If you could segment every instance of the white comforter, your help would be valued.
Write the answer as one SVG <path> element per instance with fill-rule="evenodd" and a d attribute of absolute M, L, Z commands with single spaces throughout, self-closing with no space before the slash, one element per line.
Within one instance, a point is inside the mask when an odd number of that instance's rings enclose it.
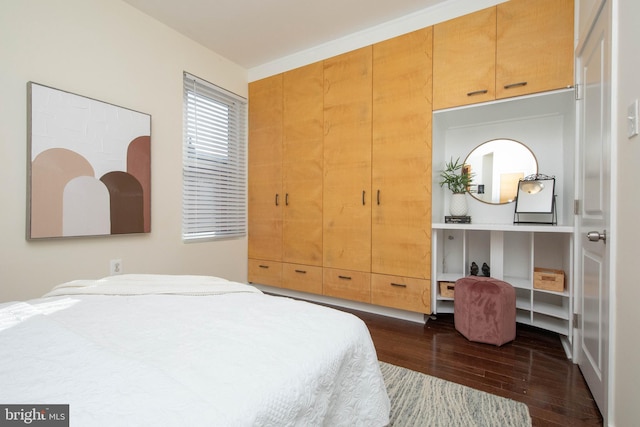
<path fill-rule="evenodd" d="M 389 402 L 370 335 L 363 322 L 350 314 L 291 299 L 264 295 L 254 287 L 211 277 L 125 275 L 94 281 L 76 281 L 57 287 L 43 298 L 26 302 L 0 304 L 0 404 L 69 404 L 71 426 L 283 426 L 287 425 L 310 426 L 382 426 L 389 422 Z"/>

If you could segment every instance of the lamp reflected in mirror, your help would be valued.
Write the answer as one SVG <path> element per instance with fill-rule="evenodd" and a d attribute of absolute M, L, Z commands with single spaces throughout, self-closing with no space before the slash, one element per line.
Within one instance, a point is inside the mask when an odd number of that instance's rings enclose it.
<path fill-rule="evenodd" d="M 536 194 L 543 190 L 544 188 L 544 184 L 540 181 L 534 180 L 536 181 L 525 181 L 520 184 L 520 189 L 525 192 L 529 194 Z"/>

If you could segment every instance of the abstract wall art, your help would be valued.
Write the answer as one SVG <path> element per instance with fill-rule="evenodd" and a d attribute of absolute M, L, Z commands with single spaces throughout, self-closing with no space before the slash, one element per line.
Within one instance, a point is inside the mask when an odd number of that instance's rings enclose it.
<path fill-rule="evenodd" d="M 27 86 L 28 98 L 28 198 L 27 239 L 143 233 L 151 232 L 151 157 L 151 116 L 132 110 L 35 83 L 30 81 Z"/>

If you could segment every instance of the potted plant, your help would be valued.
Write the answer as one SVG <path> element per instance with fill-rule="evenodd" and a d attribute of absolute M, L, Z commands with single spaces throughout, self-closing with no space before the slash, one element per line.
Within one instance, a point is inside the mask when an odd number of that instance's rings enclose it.
<path fill-rule="evenodd" d="M 451 157 L 451 160 L 445 164 L 445 169 L 441 171 L 440 176 L 441 180 L 439 183 L 441 187 L 446 186 L 453 193 L 450 204 L 450 212 L 452 216 L 465 216 L 468 212 L 465 194 L 473 180 L 473 173 L 470 173 L 464 170 L 464 164 L 459 158 L 454 162 Z"/>

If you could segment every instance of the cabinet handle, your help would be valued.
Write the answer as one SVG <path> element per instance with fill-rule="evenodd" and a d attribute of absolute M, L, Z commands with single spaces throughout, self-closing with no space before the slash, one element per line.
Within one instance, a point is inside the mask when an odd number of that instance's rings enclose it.
<path fill-rule="evenodd" d="M 363 190 L 362 193 L 362 204 L 364 207 L 365 203 L 365 190 Z"/>
<path fill-rule="evenodd" d="M 266 269 L 270 268 L 269 267 L 268 265 L 259 265 L 259 268 Z"/>
<path fill-rule="evenodd" d="M 510 84 L 504 86 L 504 89 L 510 89 L 512 88 L 526 86 L 528 82 L 524 81 L 523 82 L 519 82 Z"/>
<path fill-rule="evenodd" d="M 306 271 L 304 270 L 299 270 L 297 269 L 293 271 L 297 272 L 295 273 L 306 274 Z"/>
<path fill-rule="evenodd" d="M 285 206 L 286 206 L 290 205 L 288 203 L 288 193 L 286 193 L 285 196 Z"/>
<path fill-rule="evenodd" d="M 467 96 L 473 96 L 480 95 L 488 93 L 488 90 L 479 90 L 475 91 L 469 92 L 468 91 Z"/>
<path fill-rule="evenodd" d="M 396 283 L 390 282 L 391 286 L 405 288 L 408 286 L 405 284 Z"/>
<path fill-rule="evenodd" d="M 377 205 L 380 205 L 380 191 L 378 188 L 377 193 Z"/>
<path fill-rule="evenodd" d="M 447 290 L 451 290 L 454 291 L 455 289 L 455 285 L 447 285 Z"/>
<path fill-rule="evenodd" d="M 279 206 L 279 195 L 277 192 L 275 195 L 275 206 Z"/>
<path fill-rule="evenodd" d="M 353 279 L 349 276 L 345 276 L 339 275 L 338 278 L 344 280 L 350 280 Z"/>

